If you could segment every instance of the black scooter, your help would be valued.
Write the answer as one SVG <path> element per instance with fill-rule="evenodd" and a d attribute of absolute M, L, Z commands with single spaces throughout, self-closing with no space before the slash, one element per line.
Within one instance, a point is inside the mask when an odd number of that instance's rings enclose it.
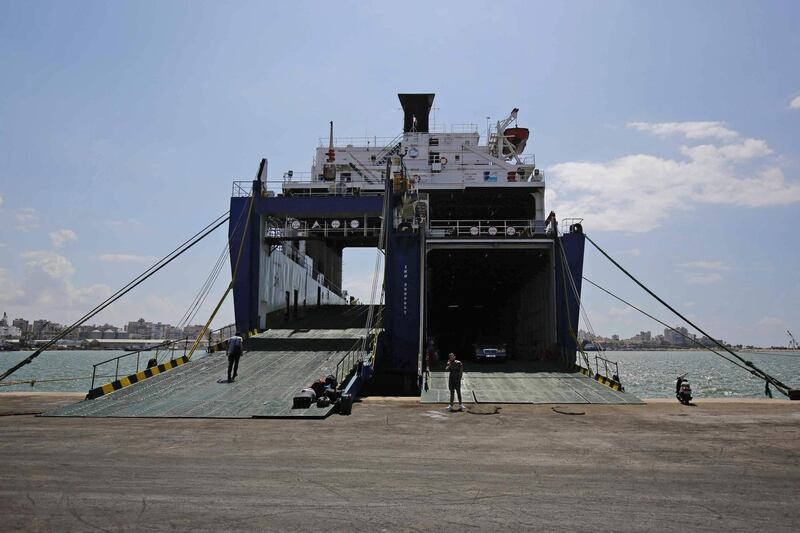
<path fill-rule="evenodd" d="M 681 404 L 685 405 L 689 405 L 692 399 L 692 394 L 691 387 L 687 379 L 685 379 L 687 374 L 685 374 L 678 377 L 676 383 L 676 397 Z"/>

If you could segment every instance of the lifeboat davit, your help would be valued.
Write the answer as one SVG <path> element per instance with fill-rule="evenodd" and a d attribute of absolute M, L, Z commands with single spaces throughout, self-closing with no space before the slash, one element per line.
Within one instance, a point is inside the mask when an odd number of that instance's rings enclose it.
<path fill-rule="evenodd" d="M 504 132 L 504 136 L 514 147 L 516 154 L 521 154 L 524 150 L 529 137 L 529 128 L 512 127 L 514 128 L 507 128 Z M 503 152 L 504 155 L 509 155 L 511 152 L 508 147 L 504 147 Z"/>

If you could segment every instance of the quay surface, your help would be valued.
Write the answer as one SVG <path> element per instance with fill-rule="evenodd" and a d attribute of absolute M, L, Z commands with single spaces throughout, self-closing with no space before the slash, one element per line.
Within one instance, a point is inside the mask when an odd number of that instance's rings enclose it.
<path fill-rule="evenodd" d="M 672 531 L 676 529 L 714 531 L 797 531 L 800 527 L 797 491 L 800 486 L 800 402 L 757 400 L 701 400 L 692 408 L 670 401 L 648 401 L 646 405 L 502 405 L 498 413 L 488 404 L 470 406 L 473 412 L 447 413 L 439 406 L 420 404 L 418 399 L 367 398 L 354 406 L 352 417 L 333 416 L 323 420 L 67 418 L 30 415 L 77 401 L 82 395 L 0 393 L 0 507 L 4 530 L 114 531 L 119 530 L 386 530 L 390 531 L 435 530 Z"/>

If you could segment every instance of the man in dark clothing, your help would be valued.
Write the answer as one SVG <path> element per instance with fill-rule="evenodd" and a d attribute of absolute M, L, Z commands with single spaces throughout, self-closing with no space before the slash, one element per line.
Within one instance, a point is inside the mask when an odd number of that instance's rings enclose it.
<path fill-rule="evenodd" d="M 463 374 L 463 364 L 456 357 L 454 353 L 450 353 L 446 367 L 446 370 L 449 374 L 449 383 L 450 397 L 449 410 L 453 411 L 454 394 L 457 393 L 459 402 L 459 410 L 462 411 L 464 410 L 461 391 L 461 382 Z"/>
<path fill-rule="evenodd" d="M 233 382 L 237 376 L 239 360 L 242 353 L 243 340 L 240 333 L 237 331 L 235 335 L 229 338 L 227 342 L 228 366 L 227 376 L 228 378 L 228 382 Z"/>

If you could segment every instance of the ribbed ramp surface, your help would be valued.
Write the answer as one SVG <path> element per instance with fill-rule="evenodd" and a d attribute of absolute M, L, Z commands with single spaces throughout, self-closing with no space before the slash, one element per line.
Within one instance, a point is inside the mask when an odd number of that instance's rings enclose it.
<path fill-rule="evenodd" d="M 330 373 L 344 353 L 340 352 L 275 352 L 247 351 L 241 357 L 238 376 L 234 383 L 226 383 L 227 356 L 223 353 L 209 355 L 157 376 L 97 399 L 84 401 L 47 414 L 46 416 L 108 417 L 239 418 L 264 417 L 326 417 L 331 408 L 292 409 L 292 398 L 300 388 L 308 386 L 311 376 L 322 377 Z"/>
<path fill-rule="evenodd" d="M 552 372 L 491 372 L 469 371 L 464 374 L 462 385 L 462 395 L 465 403 L 506 403 L 529 404 L 639 404 L 644 403 L 632 394 L 616 391 L 580 373 Z M 432 372 L 429 382 L 429 390 L 422 392 L 421 403 L 449 403 L 448 375 L 444 372 Z"/>
<path fill-rule="evenodd" d="M 277 328 L 247 339 L 235 382 L 227 384 L 227 356 L 224 352 L 211 354 L 94 400 L 86 400 L 49 413 L 44 416 L 106 417 L 265 418 L 324 418 L 333 408 L 292 409 L 292 400 L 299 390 L 334 372 L 337 364 L 362 335 L 368 306 L 324 306 L 307 310 L 302 316 L 295 319 L 276 321 Z"/>

